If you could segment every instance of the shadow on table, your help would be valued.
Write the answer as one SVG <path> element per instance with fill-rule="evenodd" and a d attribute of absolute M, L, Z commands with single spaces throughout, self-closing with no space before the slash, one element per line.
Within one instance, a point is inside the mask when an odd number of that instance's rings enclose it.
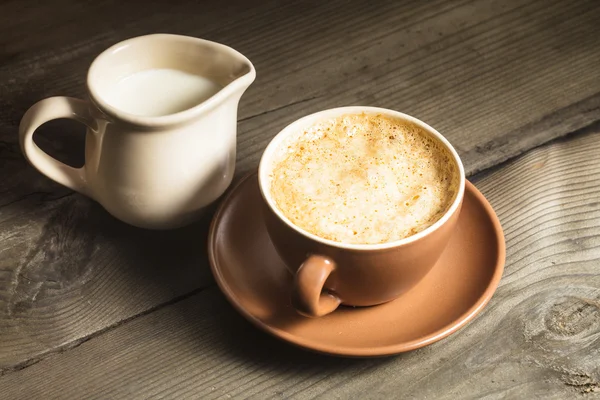
<path fill-rule="evenodd" d="M 260 365 L 266 368 L 276 365 L 279 371 L 288 370 L 294 372 L 300 372 L 311 369 L 314 373 L 314 369 L 329 371 L 361 370 L 367 368 L 381 366 L 394 362 L 405 356 L 402 354 L 384 357 L 358 358 L 336 356 L 314 352 L 288 343 L 257 328 L 242 317 L 236 311 L 216 289 L 211 289 L 207 297 L 215 295 L 219 298 L 211 306 L 211 320 L 215 325 L 210 329 L 215 329 L 218 333 L 219 341 L 213 345 L 223 347 L 219 350 L 227 352 L 228 356 L 236 358 L 241 365 L 247 362 Z"/>

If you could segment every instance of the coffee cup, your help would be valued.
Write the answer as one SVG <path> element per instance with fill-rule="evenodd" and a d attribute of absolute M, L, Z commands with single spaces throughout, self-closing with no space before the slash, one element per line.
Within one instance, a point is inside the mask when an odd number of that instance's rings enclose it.
<path fill-rule="evenodd" d="M 20 143 L 23 154 L 34 167 L 49 178 L 97 201 L 113 216 L 134 226 L 152 229 L 170 229 L 188 224 L 200 217 L 209 205 L 219 198 L 233 180 L 236 156 L 237 109 L 240 98 L 256 77 L 254 66 L 246 57 L 228 46 L 198 38 L 168 34 L 152 34 L 129 39 L 114 45 L 103 52 L 92 63 L 87 74 L 88 99 L 83 100 L 67 97 L 46 98 L 33 105 L 24 115 L 19 128 Z M 74 168 L 55 159 L 40 149 L 33 141 L 34 131 L 45 122 L 60 118 L 70 118 L 86 125 L 85 166 Z"/>
<path fill-rule="evenodd" d="M 353 106 L 330 109 L 306 116 L 288 125 L 273 138 L 266 148 L 260 160 L 258 180 L 264 206 L 262 211 L 269 236 L 276 250 L 294 277 L 291 298 L 292 304 L 300 314 L 310 317 L 319 317 L 332 312 L 341 305 L 352 306 L 373 306 L 391 301 L 405 293 L 421 281 L 436 263 L 447 245 L 456 227 L 463 200 L 465 183 L 464 167 L 458 154 L 448 140 L 432 127 L 414 117 L 392 110 L 374 107 Z M 359 116 L 367 118 L 387 118 L 418 131 L 431 143 L 442 151 L 450 169 L 454 171 L 453 191 L 448 193 L 447 206 L 433 222 L 412 234 L 396 239 L 373 243 L 358 243 L 324 237 L 292 221 L 291 215 L 284 212 L 273 196 L 275 170 L 278 161 L 288 153 L 293 152 L 300 134 L 323 135 L 329 132 L 324 127 L 321 133 L 311 128 L 325 121 L 348 116 Z M 327 161 L 320 161 L 320 169 L 314 176 L 329 179 Z M 335 151 L 329 148 L 319 159 L 336 159 Z M 300 165 L 296 170 L 301 172 L 310 166 Z M 378 141 L 377 146 L 385 146 L 386 141 Z M 294 177 L 286 185 L 295 185 Z M 428 166 L 427 161 L 418 165 Z M 348 135 L 353 135 L 351 126 Z M 317 220 L 314 226 L 320 226 Z M 294 201 L 294 195 L 289 197 Z"/>

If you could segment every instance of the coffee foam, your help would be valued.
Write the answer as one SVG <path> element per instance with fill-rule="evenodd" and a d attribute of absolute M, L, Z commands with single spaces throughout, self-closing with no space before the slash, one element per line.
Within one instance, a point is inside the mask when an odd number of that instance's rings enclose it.
<path fill-rule="evenodd" d="M 459 170 L 448 150 L 423 128 L 408 121 L 377 114 L 360 113 L 344 115 L 319 122 L 290 136 L 280 147 L 280 152 L 275 156 L 270 177 L 270 193 L 281 212 L 297 226 L 322 238 L 350 244 L 379 244 L 403 239 L 424 230 L 442 217 L 452 203 L 458 190 Z"/>

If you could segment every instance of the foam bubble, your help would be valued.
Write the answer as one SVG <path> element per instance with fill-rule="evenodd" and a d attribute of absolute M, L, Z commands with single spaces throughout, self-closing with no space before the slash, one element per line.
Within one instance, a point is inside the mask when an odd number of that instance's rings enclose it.
<path fill-rule="evenodd" d="M 441 218 L 453 201 L 458 187 L 459 175 L 457 166 L 447 149 L 420 127 L 409 122 L 377 114 L 360 113 L 344 115 L 320 122 L 301 131 L 283 146 L 284 150 L 275 161 L 271 176 L 270 189 L 278 208 L 296 225 L 320 237 L 343 243 L 364 244 L 383 243 L 403 239 L 424 230 Z"/>

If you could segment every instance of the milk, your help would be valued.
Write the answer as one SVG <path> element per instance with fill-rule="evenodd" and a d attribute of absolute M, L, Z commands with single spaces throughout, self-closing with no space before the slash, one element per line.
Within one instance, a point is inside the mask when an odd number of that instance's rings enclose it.
<path fill-rule="evenodd" d="M 105 94 L 106 101 L 115 107 L 123 111 L 141 116 L 162 116 L 186 110 L 203 102 L 223 88 L 216 83 L 204 77 L 173 69 L 151 69 L 137 72 L 120 79 Z"/>

